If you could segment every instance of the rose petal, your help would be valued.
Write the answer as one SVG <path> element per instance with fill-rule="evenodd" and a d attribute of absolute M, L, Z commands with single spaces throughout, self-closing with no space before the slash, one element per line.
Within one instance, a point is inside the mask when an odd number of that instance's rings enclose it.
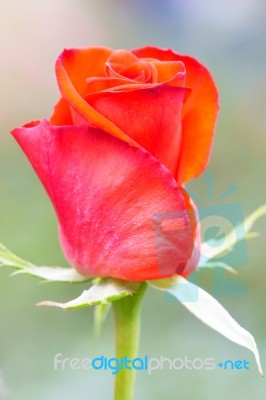
<path fill-rule="evenodd" d="M 186 75 L 186 71 L 184 63 L 183 63 L 179 61 L 161 61 L 155 60 L 151 62 L 156 68 L 157 72 L 157 82 L 160 83 L 166 83 L 166 82 L 172 86 L 184 86 Z"/>
<path fill-rule="evenodd" d="M 174 174 L 177 169 L 181 146 L 181 115 L 185 89 L 163 85 L 150 88 L 144 88 L 137 90 L 117 92 L 100 92 L 87 96 L 86 99 L 93 108 L 123 131 L 128 136 L 148 151 L 161 162 Z"/>
<path fill-rule="evenodd" d="M 137 57 L 157 59 L 163 61 L 179 61 L 183 62 L 186 68 L 186 87 L 189 87 L 193 90 L 187 98 L 182 111 L 182 150 L 176 174 L 179 183 L 183 183 L 197 176 L 204 171 L 208 161 L 213 138 L 216 120 L 219 107 L 218 100 L 218 93 L 212 77 L 207 68 L 192 57 L 180 55 L 171 50 L 165 50 L 151 47 L 137 49 L 132 51 Z"/>
<path fill-rule="evenodd" d="M 130 85 L 133 83 L 135 86 L 135 82 L 129 79 L 121 78 L 113 78 L 101 77 L 99 78 L 88 78 L 87 81 L 88 84 L 87 87 L 86 95 L 97 92 L 109 90 L 113 90 L 118 86 Z"/>
<path fill-rule="evenodd" d="M 31 128 L 24 127 L 15 129 L 12 133 L 26 154 L 53 202 L 60 224 L 61 242 L 67 258 L 83 275 L 109 276 L 132 281 L 140 281 L 172 275 L 176 271 L 181 274 L 192 252 L 193 246 L 193 236 L 183 196 L 172 176 L 165 167 L 144 150 L 129 145 L 98 130 L 83 126 L 52 127 L 46 120 L 37 125 L 31 124 Z M 174 232 L 160 232 L 160 222 L 176 218 L 178 229 Z"/>
<path fill-rule="evenodd" d="M 95 126 L 129 143 L 133 144 L 135 143 L 117 127 L 92 108 L 82 97 L 87 88 L 87 78 L 91 76 L 104 76 L 105 63 L 112 50 L 104 48 L 88 48 L 90 49 L 70 50 L 65 50 L 58 59 L 56 63 L 56 72 L 58 84 L 63 98 L 56 106 L 53 114 L 49 120 L 57 125 L 67 125 L 69 121 L 69 112 L 68 110 L 65 118 L 62 107 L 66 110 L 65 104 L 68 104 L 71 110 L 70 113 L 73 118 L 73 109 L 79 116 L 77 119 L 84 121 L 93 126 Z"/>
<path fill-rule="evenodd" d="M 89 77 L 102 77 L 106 76 L 105 71 L 105 65 L 107 60 L 110 56 L 112 54 L 113 50 L 109 48 L 99 47 L 92 47 L 84 49 L 78 49 L 64 50 L 58 59 L 62 64 L 68 75 L 73 85 L 80 95 L 85 94 L 87 85 L 86 84 L 86 79 Z"/>
<path fill-rule="evenodd" d="M 183 189 L 181 189 L 186 206 L 188 216 L 190 221 L 191 231 L 193 235 L 193 248 L 191 256 L 189 260 L 186 264 L 184 269 L 181 276 L 186 277 L 192 273 L 196 268 L 198 266 L 201 254 L 201 228 L 199 214 L 197 209 L 192 199 L 187 192 Z"/>
<path fill-rule="evenodd" d="M 52 117 L 51 115 L 50 121 L 52 125 L 71 125 L 73 122 L 71 111 L 71 110 L 68 104 L 65 99 L 61 98 L 58 102 L 54 107 L 54 111 Z"/>
<path fill-rule="evenodd" d="M 59 56 L 56 69 L 59 70 L 58 64 L 62 64 L 62 66 L 68 75 L 71 82 L 77 92 L 81 95 L 87 92 L 87 87 L 86 78 L 93 76 L 101 77 L 105 76 L 105 63 L 112 52 L 112 49 L 101 47 L 91 47 L 84 49 L 76 49 L 66 50 Z M 61 125 L 68 124 L 68 112 L 65 114 L 62 108 L 62 98 L 55 107 L 54 112 L 51 118 L 51 121 L 56 121 L 55 125 Z"/>
<path fill-rule="evenodd" d="M 122 50 L 116 50 L 111 54 L 106 63 L 106 76 L 113 78 L 120 78 L 124 77 L 138 82 L 150 82 L 152 79 L 152 68 L 150 64 L 140 59 L 134 55 L 130 51 Z"/>

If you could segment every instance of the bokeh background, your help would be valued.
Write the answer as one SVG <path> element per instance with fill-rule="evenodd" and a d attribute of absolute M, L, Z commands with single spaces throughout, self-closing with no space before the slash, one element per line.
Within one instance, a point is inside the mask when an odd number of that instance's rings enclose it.
<path fill-rule="evenodd" d="M 193 55 L 207 65 L 216 79 L 220 94 L 221 110 L 215 143 L 208 171 L 213 175 L 212 202 L 219 205 L 224 204 L 217 198 L 234 183 L 239 188 L 223 202 L 240 204 L 245 216 L 266 201 L 266 4 L 264 0 L 112 0 L 35 0 L 10 0 L 0 2 L 0 99 L 0 241 L 23 257 L 41 265 L 66 265 L 58 244 L 56 219 L 48 199 L 23 154 L 9 134 L 10 129 L 32 119 L 48 117 L 59 95 L 54 77 L 54 62 L 59 53 L 65 48 L 99 45 L 121 48 L 131 48 L 149 44 L 164 47 L 172 47 L 179 52 Z M 108 318 L 100 339 L 95 340 L 92 333 L 93 309 L 65 312 L 55 309 L 37 309 L 34 304 L 43 299 L 68 300 L 78 295 L 86 285 L 40 284 L 37 280 L 22 276 L 9 279 L 9 269 L 1 269 L 0 274 L 0 397 L 12 400 L 105 399 L 112 399 L 113 377 L 109 372 L 53 371 L 53 359 L 56 353 L 62 353 L 64 357 L 89 357 L 114 354 L 112 315 Z M 178 303 L 165 301 L 159 292 L 149 291 L 144 304 L 140 355 L 171 357 L 213 357 L 217 359 L 247 359 L 251 364 L 251 371 L 156 371 L 150 376 L 143 372 L 138 373 L 136 399 L 195 399 L 202 400 L 231 398 L 262 399 L 266 396 L 265 381 L 258 375 L 252 354 L 222 337 L 201 324 Z M 265 265 L 266 218 L 255 225 L 261 236 L 248 242 L 248 260 L 239 270 L 239 278 L 247 288 L 246 296 L 224 296 L 218 299 L 241 324 L 255 335 L 266 371 Z M 189 185 L 201 199 L 201 206 L 208 204 L 204 176 Z M 212 271 L 201 274 L 200 285 L 212 292 L 213 279 Z"/>

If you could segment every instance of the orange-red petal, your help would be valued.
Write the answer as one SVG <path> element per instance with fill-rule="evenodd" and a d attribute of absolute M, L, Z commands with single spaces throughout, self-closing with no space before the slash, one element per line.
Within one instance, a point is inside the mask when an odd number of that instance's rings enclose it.
<path fill-rule="evenodd" d="M 99 48 L 88 48 L 90 49 L 78 50 L 65 50 L 58 59 L 56 63 L 56 74 L 59 87 L 63 98 L 73 110 L 81 116 L 87 123 L 111 134 L 116 137 L 134 145 L 134 143 L 131 138 L 130 138 L 114 124 L 99 113 L 84 100 L 82 96 L 85 94 L 87 85 L 86 79 L 91 76 L 104 76 L 105 61 L 111 53 L 111 49 Z M 55 107 L 55 113 L 51 118 L 52 121 L 56 120 L 56 121 L 60 120 L 61 113 L 57 114 L 58 107 Z M 92 74 L 99 74 L 97 75 L 90 75 Z"/>
<path fill-rule="evenodd" d="M 53 127 L 46 120 L 26 127 L 18 128 L 12 132 L 30 161 L 48 193 L 54 205 L 60 225 L 61 242 L 65 253 L 70 262 L 84 275 L 110 277 L 134 281 L 140 281 L 160 278 L 182 272 L 192 253 L 194 239 L 183 195 L 169 171 L 159 162 L 143 149 L 130 146 L 123 142 L 103 132 L 84 126 L 67 126 Z"/>
<path fill-rule="evenodd" d="M 50 119 L 51 124 L 54 125 L 71 125 L 73 122 L 70 106 L 68 104 L 65 99 L 61 98 L 54 107 L 53 113 Z"/>
<path fill-rule="evenodd" d="M 149 152 L 161 162 L 174 174 L 177 168 L 181 147 L 181 115 L 185 89 L 161 84 L 151 88 L 145 88 L 137 90 L 116 92 L 100 92 L 87 96 L 86 99 L 92 107 L 123 131 L 128 136 Z"/>
<path fill-rule="evenodd" d="M 179 183 L 184 183 L 190 179 L 195 177 L 204 171 L 208 161 L 212 144 L 217 116 L 219 107 L 217 88 L 211 75 L 207 68 L 192 57 L 180 55 L 171 50 L 161 49 L 153 47 L 147 47 L 138 49 L 132 51 L 136 56 L 144 58 L 151 58 L 166 61 L 180 61 L 184 63 L 186 70 L 186 82 L 185 86 L 192 89 L 184 104 L 182 114 L 182 141 L 180 158 L 178 167 L 176 171 L 176 177 Z"/>
<path fill-rule="evenodd" d="M 160 83 L 166 83 L 166 82 L 172 86 L 184 86 L 186 77 L 186 71 L 185 66 L 182 62 L 178 61 L 163 61 L 155 60 L 151 62 L 155 67 L 157 71 L 157 82 Z"/>

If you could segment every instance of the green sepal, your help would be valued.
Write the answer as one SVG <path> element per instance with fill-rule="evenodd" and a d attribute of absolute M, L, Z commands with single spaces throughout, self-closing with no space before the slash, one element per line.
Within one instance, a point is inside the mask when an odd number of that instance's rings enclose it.
<path fill-rule="evenodd" d="M 63 309 L 72 309 L 81 308 L 98 305 L 104 305 L 110 303 L 114 301 L 133 294 L 139 287 L 139 283 L 132 283 L 125 281 L 109 278 L 105 279 L 98 280 L 90 289 L 86 290 L 77 298 L 72 300 L 65 303 L 61 303 L 52 301 L 44 301 L 37 304 L 39 306 L 48 306 L 57 307 Z"/>
<path fill-rule="evenodd" d="M 255 232 L 250 232 L 253 226 L 257 220 L 266 215 L 266 204 L 257 209 L 246 218 L 243 223 L 238 225 L 230 232 L 226 236 L 224 240 L 224 244 L 219 246 L 212 245 L 212 250 L 209 255 L 209 257 L 205 256 L 207 252 L 205 250 L 206 246 L 208 246 L 208 242 L 204 242 L 201 246 L 201 250 L 204 255 L 199 261 L 199 265 L 198 268 L 204 267 L 207 264 L 211 265 L 215 267 L 218 265 L 214 262 L 209 264 L 209 260 L 215 260 L 216 257 L 223 254 L 223 251 L 230 250 L 234 247 L 236 243 L 242 240 L 247 239 L 253 238 L 259 235 Z"/>
<path fill-rule="evenodd" d="M 239 273 L 233 268 L 227 264 L 223 262 L 219 261 L 209 261 L 203 265 L 199 265 L 197 268 L 197 270 L 206 269 L 220 268 L 224 269 L 233 274 L 236 275 Z"/>
<path fill-rule="evenodd" d="M 149 284 L 156 289 L 164 291 L 172 296 L 181 303 L 184 307 L 205 324 L 230 340 L 252 351 L 255 357 L 258 369 L 261 375 L 263 376 L 262 365 L 261 367 L 260 358 L 256 343 L 253 336 L 245 329 L 237 323 L 237 322 L 221 304 L 217 300 L 204 290 L 179 275 L 174 276 L 166 279 L 149 281 Z"/>
<path fill-rule="evenodd" d="M 14 268 L 15 270 L 12 274 L 12 276 L 20 274 L 26 274 L 35 277 L 40 278 L 45 281 L 54 282 L 79 283 L 86 282 L 92 279 L 91 277 L 86 277 L 80 274 L 73 268 L 52 267 L 42 266 L 37 266 L 29 262 L 22 259 L 15 255 L 9 250 L 7 248 L 0 244 L 0 267 L 8 266 Z"/>

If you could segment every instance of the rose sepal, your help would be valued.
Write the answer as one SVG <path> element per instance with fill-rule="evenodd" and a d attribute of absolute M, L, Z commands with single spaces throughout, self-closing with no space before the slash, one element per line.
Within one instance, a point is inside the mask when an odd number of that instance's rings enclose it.
<path fill-rule="evenodd" d="M 86 277 L 78 273 L 75 269 L 71 268 L 54 267 L 42 266 L 37 266 L 32 263 L 22 259 L 17 256 L 4 246 L 0 243 L 0 267 L 8 266 L 16 269 L 12 274 L 12 276 L 20 274 L 26 274 L 38 278 L 40 278 L 45 281 L 54 282 L 77 283 L 84 283 L 94 278 L 91 277 Z"/>
<path fill-rule="evenodd" d="M 230 340 L 250 350 L 254 354 L 258 369 L 262 377 L 263 373 L 258 350 L 254 337 L 235 320 L 229 313 L 217 300 L 204 290 L 179 275 L 172 276 L 174 277 L 149 282 L 150 286 L 159 290 L 163 291 L 167 294 L 172 296 L 182 304 L 186 309 L 208 326 Z"/>
<path fill-rule="evenodd" d="M 140 284 L 136 282 L 129 282 L 111 278 L 98 278 L 94 280 L 94 285 L 87 290 L 83 291 L 81 295 L 75 299 L 64 303 L 57 302 L 51 301 L 43 301 L 37 304 L 37 306 L 48 306 L 57 307 L 63 309 L 71 309 L 82 308 L 92 306 L 106 305 L 107 304 L 125 297 L 131 295 L 137 291 Z"/>

